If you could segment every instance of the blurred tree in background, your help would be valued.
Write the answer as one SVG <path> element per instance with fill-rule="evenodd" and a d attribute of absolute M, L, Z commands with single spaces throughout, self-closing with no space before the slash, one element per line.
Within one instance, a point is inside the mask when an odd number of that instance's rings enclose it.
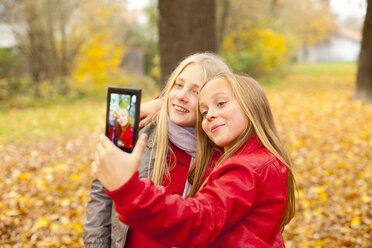
<path fill-rule="evenodd" d="M 145 21 L 137 21 L 129 25 L 127 23 L 128 31 L 123 40 L 124 44 L 129 48 L 135 48 L 140 49 L 144 53 L 145 61 L 145 73 L 153 79 L 158 82 L 160 81 L 159 57 L 158 48 L 158 31 L 157 27 L 158 23 L 158 14 L 157 1 L 153 0 L 144 8 L 144 13 L 147 18 Z"/>
<path fill-rule="evenodd" d="M 368 0 L 367 5 L 367 11 L 364 23 L 363 32 L 363 37 L 360 55 L 359 59 L 357 79 L 356 86 L 354 93 L 354 98 L 363 101 L 372 103 L 372 0 Z"/>
<path fill-rule="evenodd" d="M 52 83 L 60 94 L 66 94 L 69 90 L 67 78 L 73 70 L 74 63 L 82 42 L 81 37 L 73 28 L 73 17 L 80 4 L 80 0 L 53 0 L 47 1 L 39 0 L 31 1 L 25 0 L 9 1 L 3 0 L 3 15 L 2 20 L 12 26 L 12 29 L 17 41 L 17 50 L 22 56 L 25 59 L 30 76 L 35 87 L 34 93 L 36 97 L 40 97 L 40 85 L 42 81 L 46 80 Z"/>
<path fill-rule="evenodd" d="M 161 71 L 161 82 L 164 84 L 169 75 L 180 61 L 182 59 L 187 56 L 197 52 L 206 52 L 204 51 L 216 52 L 215 17 L 215 0 L 205 0 L 201 1 L 197 0 L 190 0 L 186 1 L 182 0 L 163 0 L 158 1 L 159 17 L 158 25 L 159 29 L 159 47 Z"/>
<path fill-rule="evenodd" d="M 76 17 L 80 21 L 74 27 L 75 32 L 79 33 L 83 38 L 83 42 L 76 62 L 76 66 L 73 75 L 73 87 L 79 89 L 83 86 L 87 86 L 86 82 L 101 84 L 107 81 L 114 74 L 118 72 L 118 68 L 122 55 L 125 51 L 125 47 L 123 43 L 123 38 L 128 32 L 128 27 L 122 18 L 120 18 L 122 7 L 116 2 L 96 0 L 86 1 L 82 4 Z"/>
<path fill-rule="evenodd" d="M 4 79 L 0 82 L 0 101 L 5 101 L 8 95 L 8 88 L 3 86 L 8 86 L 12 87 L 9 91 L 14 92 L 18 90 L 18 85 L 16 77 L 16 73 L 18 62 L 11 50 L 3 48 L 0 48 L 0 79 Z"/>
<path fill-rule="evenodd" d="M 312 45 L 317 42 L 326 39 L 333 26 L 333 18 L 330 11 L 328 0 L 317 1 L 307 0 L 302 1 L 286 0 L 261 1 L 255 0 L 245 1 L 243 0 L 225 0 L 219 3 L 224 6 L 222 9 L 229 8 L 227 17 L 219 18 L 226 23 L 220 22 L 220 27 L 224 25 L 224 37 L 220 38 L 221 42 L 221 52 L 233 69 L 248 73 L 254 76 L 260 76 L 279 72 L 295 59 L 298 48 Z"/>

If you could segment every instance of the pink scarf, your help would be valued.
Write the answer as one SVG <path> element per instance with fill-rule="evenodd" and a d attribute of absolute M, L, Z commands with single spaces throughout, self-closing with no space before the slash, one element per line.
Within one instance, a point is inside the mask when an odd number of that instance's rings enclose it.
<path fill-rule="evenodd" d="M 179 148 L 186 152 L 188 154 L 193 158 L 195 158 L 196 152 L 196 132 L 194 127 L 183 127 L 176 124 L 171 121 L 170 120 L 169 116 L 167 117 L 168 131 L 168 136 L 171 142 Z"/>
<path fill-rule="evenodd" d="M 194 127 L 183 127 L 176 124 L 171 121 L 170 120 L 169 116 L 167 117 L 168 131 L 168 136 L 171 142 L 179 148 L 181 149 L 191 156 L 190 167 L 194 160 L 196 153 L 196 131 Z M 191 189 L 191 184 L 189 183 L 187 177 L 186 180 L 183 195 L 182 195 L 184 199 L 187 196 Z"/>

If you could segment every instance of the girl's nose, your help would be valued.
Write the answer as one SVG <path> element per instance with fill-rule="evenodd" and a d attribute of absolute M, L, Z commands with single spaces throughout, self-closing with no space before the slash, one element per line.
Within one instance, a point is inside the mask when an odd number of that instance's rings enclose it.
<path fill-rule="evenodd" d="M 183 90 L 179 91 L 176 97 L 178 100 L 187 101 L 188 101 L 188 93 L 186 89 L 181 89 Z"/>
<path fill-rule="evenodd" d="M 216 115 L 215 111 L 209 110 L 206 116 L 207 120 L 210 121 L 216 118 L 217 117 L 217 113 Z"/>

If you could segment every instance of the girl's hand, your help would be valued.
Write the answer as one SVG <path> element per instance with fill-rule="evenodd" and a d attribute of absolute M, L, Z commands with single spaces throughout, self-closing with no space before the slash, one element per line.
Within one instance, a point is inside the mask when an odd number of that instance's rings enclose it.
<path fill-rule="evenodd" d="M 142 119 L 139 123 L 139 128 L 143 127 L 147 124 L 157 115 L 161 108 L 163 101 L 163 100 L 160 96 L 159 98 L 145 103 L 142 103 L 140 107 L 140 119 Z"/>
<path fill-rule="evenodd" d="M 147 136 L 144 134 L 139 137 L 139 138 L 132 152 L 133 153 L 127 153 L 121 150 L 112 143 L 106 136 L 102 135 L 100 137 L 100 141 L 97 146 L 97 150 L 95 154 L 95 159 L 92 164 L 93 172 L 95 176 L 102 184 L 107 190 L 112 191 L 118 189 L 128 181 L 138 169 L 141 159 L 143 151 L 145 147 Z"/>

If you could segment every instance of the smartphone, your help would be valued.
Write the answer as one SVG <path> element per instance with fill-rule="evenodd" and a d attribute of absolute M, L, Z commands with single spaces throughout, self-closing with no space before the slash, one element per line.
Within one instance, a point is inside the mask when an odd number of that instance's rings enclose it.
<path fill-rule="evenodd" d="M 114 87 L 108 87 L 107 101 L 106 122 L 105 135 L 118 147 L 122 150 L 130 153 L 133 149 L 137 140 L 138 136 L 139 114 L 141 98 L 141 89 L 130 88 Z"/>

